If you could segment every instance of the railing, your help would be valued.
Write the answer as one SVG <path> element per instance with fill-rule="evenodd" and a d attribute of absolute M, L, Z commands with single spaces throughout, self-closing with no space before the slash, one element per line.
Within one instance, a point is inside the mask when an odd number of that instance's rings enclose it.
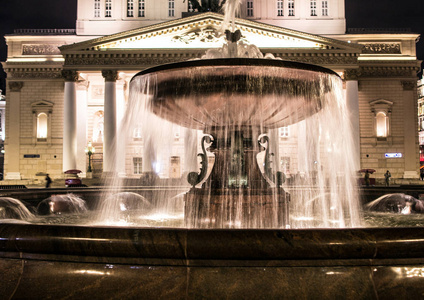
<path fill-rule="evenodd" d="M 364 33 L 368 34 L 373 33 L 412 33 L 411 28 L 348 28 L 347 31 L 347 33 L 352 34 L 359 34 Z"/>
<path fill-rule="evenodd" d="M 22 35 L 29 35 L 33 34 L 38 35 L 72 35 L 76 34 L 76 30 L 74 29 L 15 29 L 13 34 Z"/>

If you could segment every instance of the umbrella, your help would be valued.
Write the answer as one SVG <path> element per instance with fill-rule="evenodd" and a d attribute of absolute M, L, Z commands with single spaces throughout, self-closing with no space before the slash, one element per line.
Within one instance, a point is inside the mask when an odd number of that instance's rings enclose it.
<path fill-rule="evenodd" d="M 69 170 L 68 170 L 63 173 L 67 174 L 77 174 L 82 172 L 81 170 L 73 169 Z"/>
<path fill-rule="evenodd" d="M 361 173 L 366 173 L 368 170 L 368 173 L 372 173 L 371 174 L 377 171 L 374 169 L 360 169 L 362 170 L 357 171 Z"/>
<path fill-rule="evenodd" d="M 421 168 L 419 169 L 424 169 L 424 165 L 419 167 Z"/>

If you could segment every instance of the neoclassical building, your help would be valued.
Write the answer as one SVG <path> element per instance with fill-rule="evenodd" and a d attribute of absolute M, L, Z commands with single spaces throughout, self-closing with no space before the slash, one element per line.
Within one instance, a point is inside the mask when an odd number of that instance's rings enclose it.
<path fill-rule="evenodd" d="M 105 171 L 114 171 L 109 164 L 111 151 L 128 98 L 129 82 L 137 72 L 153 66 L 202 57 L 207 49 L 221 47 L 224 41 L 222 33 L 223 15 L 212 12 L 198 13 L 187 0 L 79 0 L 76 29 L 20 30 L 6 37 L 8 48 L 8 60 L 2 65 L 7 73 L 5 172 L 5 180 L 34 180 L 39 172 L 47 172 L 54 178 L 62 178 L 64 171 L 71 169 L 87 170 L 88 158 L 85 152 L 88 143 L 92 142 L 96 150 L 93 156 L 95 176 Z M 344 0 L 243 0 L 236 24 L 244 42 L 254 44 L 264 53 L 271 53 L 277 58 L 319 65 L 336 71 L 344 80 L 344 93 L 350 113 L 347 122 L 351 121 L 358 155 L 351 160 L 360 168 L 371 168 L 377 170 L 376 177 L 381 177 L 388 168 L 394 178 L 419 178 L 419 148 L 417 126 L 417 74 L 420 64 L 416 57 L 415 45 L 418 35 L 413 33 L 355 30 L 346 31 Z M 162 169 L 157 171 L 161 177 L 177 177 L 186 172 L 189 164 L 183 157 L 186 136 L 183 129 L 176 128 L 173 151 L 162 163 Z M 143 136 L 134 128 L 132 151 L 125 161 L 125 176 L 138 177 L 150 168 L 143 161 Z M 288 175 L 302 171 L 293 153 L 280 153 L 278 165 Z M 296 137 L 297 132 L 289 127 L 280 129 L 278 138 L 281 143 L 290 144 Z"/>

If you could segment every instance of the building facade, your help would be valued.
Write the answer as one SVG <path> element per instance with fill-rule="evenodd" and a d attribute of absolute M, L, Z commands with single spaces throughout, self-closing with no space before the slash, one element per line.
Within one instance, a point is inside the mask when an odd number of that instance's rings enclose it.
<path fill-rule="evenodd" d="M 76 30 L 20 30 L 6 37 L 8 48 L 8 60 L 2 65 L 7 73 L 5 162 L 5 180 L 35 180 L 38 174 L 47 172 L 54 178 L 62 178 L 64 171 L 71 169 L 87 170 L 88 159 L 85 149 L 89 141 L 97 150 L 93 156 L 93 170 L 98 177 L 103 172 L 115 171 L 110 164 L 114 141 L 128 100 L 129 82 L 138 71 L 161 64 L 200 58 L 207 49 L 220 47 L 223 43 L 222 28 L 224 16 L 213 12 L 197 13 L 188 0 L 79 0 Z M 254 44 L 264 53 L 271 53 L 278 58 L 323 66 L 337 72 L 344 80 L 344 93 L 350 112 L 349 120 L 352 124 L 358 155 L 351 158 L 356 167 L 377 169 L 376 176 L 381 178 L 388 168 L 394 178 L 419 178 L 419 148 L 417 128 L 418 118 L 416 74 L 421 63 L 416 59 L 415 44 L 419 35 L 405 32 L 346 31 L 344 8 L 344 0 L 313 1 L 309 0 L 243 0 L 235 25 L 241 30 L 243 42 Z M 174 143 L 171 153 L 161 164 L 162 168 L 157 171 L 161 177 L 178 177 L 194 168 L 191 162 L 184 161 L 184 150 L 189 138 L 183 128 L 174 128 Z M 126 158 L 124 176 L 138 177 L 152 168 L 145 163 L 145 142 L 139 130 L 135 128 L 130 153 Z M 278 167 L 289 176 L 302 171 L 294 153 L 279 147 L 280 151 Z M 279 128 L 278 139 L 284 145 L 296 144 L 297 128 Z"/>

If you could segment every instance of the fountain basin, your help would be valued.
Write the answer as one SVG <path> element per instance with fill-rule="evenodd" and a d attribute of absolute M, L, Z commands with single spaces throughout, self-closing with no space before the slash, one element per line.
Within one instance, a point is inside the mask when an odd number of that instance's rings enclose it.
<path fill-rule="evenodd" d="M 0 285 L 1 294 L 7 299 L 73 298 L 86 299 L 124 298 L 129 299 L 263 299 L 312 299 L 318 297 L 325 299 L 412 299 L 424 293 L 424 240 L 421 228 L 393 228 L 285 230 L 203 230 L 140 228 L 119 228 L 41 225 L 0 224 L 0 266 L 4 275 Z"/>
<path fill-rule="evenodd" d="M 225 58 L 188 61 L 158 66 L 140 72 L 132 78 L 149 77 L 147 89 L 144 85 L 140 91 L 152 98 L 152 110 L 158 116 L 171 122 L 188 128 L 199 129 L 227 126 L 263 126 L 267 128 L 274 128 L 286 126 L 296 123 L 317 112 L 321 109 L 325 95 L 333 90 L 329 77 L 341 79 L 336 72 L 322 67 L 295 62 L 278 60 L 245 58 Z"/>

